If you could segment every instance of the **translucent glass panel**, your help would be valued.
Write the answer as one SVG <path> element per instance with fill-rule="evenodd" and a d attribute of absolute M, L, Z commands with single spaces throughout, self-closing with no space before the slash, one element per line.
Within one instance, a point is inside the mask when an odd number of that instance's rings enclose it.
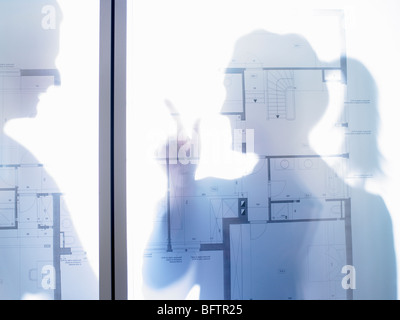
<path fill-rule="evenodd" d="M 0 299 L 97 299 L 99 293 L 98 280 L 98 80 L 99 2 L 37 0 L 0 1 L 0 122 L 2 126 L 0 138 Z"/>
<path fill-rule="evenodd" d="M 397 294 L 394 238 L 390 214 L 383 199 L 366 188 L 366 184 L 378 186 L 385 182 L 380 175 L 380 157 L 377 115 L 388 110 L 389 105 L 378 106 L 377 91 L 372 74 L 360 58 L 375 67 L 379 65 L 371 52 L 357 46 L 361 30 L 353 21 L 364 21 L 361 2 L 352 1 L 350 6 L 332 2 L 325 6 L 312 1 L 244 1 L 239 3 L 230 1 L 128 1 L 128 102 L 127 107 L 128 197 L 128 286 L 130 299 L 338 299 L 395 298 Z M 384 264 L 385 272 L 376 271 Z"/>

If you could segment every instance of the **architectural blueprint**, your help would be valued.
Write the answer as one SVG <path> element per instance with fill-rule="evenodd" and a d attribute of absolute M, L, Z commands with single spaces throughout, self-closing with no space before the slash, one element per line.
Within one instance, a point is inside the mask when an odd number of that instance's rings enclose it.
<path fill-rule="evenodd" d="M 87 256 L 79 240 L 62 192 L 56 182 L 46 169 L 46 165 L 38 160 L 29 146 L 23 145 L 6 133 L 5 127 L 9 122 L 23 118 L 33 118 L 37 115 L 39 99 L 49 88 L 61 86 L 61 77 L 55 66 L 55 60 L 58 49 L 58 29 L 60 13 L 55 2 L 5 1 L 0 4 L 0 36 L 4 50 L 0 51 L 0 120 L 2 128 L 0 136 L 0 299 L 5 300 L 34 299 L 65 299 L 89 297 L 81 285 L 88 285 L 94 278 L 87 260 Z M 20 128 L 26 135 L 32 133 Z"/>
<path fill-rule="evenodd" d="M 53 179 L 45 170 L 45 166 L 37 161 L 29 151 L 5 135 L 3 135 L 1 141 L 0 188 L 0 298 L 5 299 L 15 299 L 28 298 L 37 294 L 36 298 L 55 299 L 62 299 L 62 294 L 72 289 L 62 291 L 65 278 L 72 269 L 85 269 L 85 253 L 79 245 L 68 211 L 63 200 L 63 196 Z M 2 121 L 6 122 L 8 117 L 14 117 L 16 112 L 34 110 L 38 95 L 51 85 L 58 84 L 60 78 L 55 70 L 48 69 L 36 70 L 22 70 L 12 66 L 1 66 L 0 71 L 0 82 Z"/>
<path fill-rule="evenodd" d="M 167 193 L 160 205 L 154 221 L 154 230 L 145 251 L 143 267 L 144 291 L 149 297 L 164 298 L 159 292 L 168 292 L 169 298 L 184 299 L 188 293 L 173 289 L 181 279 L 191 279 L 192 286 L 199 286 L 200 299 L 300 299 L 352 299 L 384 295 L 368 289 L 381 287 L 368 278 L 368 268 L 378 251 L 369 247 L 370 240 L 359 231 L 368 225 L 367 210 L 362 211 L 358 205 L 370 202 L 359 197 L 360 192 L 356 190 L 357 200 L 353 199 L 349 180 L 368 177 L 367 170 L 356 171 L 357 160 L 367 157 L 360 146 L 368 144 L 371 138 L 368 122 L 360 120 L 373 102 L 366 92 L 356 91 L 348 87 L 348 77 L 354 86 L 357 73 L 349 75 L 349 70 L 358 64 L 346 57 L 343 11 L 335 11 L 329 15 L 336 24 L 338 33 L 341 38 L 336 59 L 329 62 L 320 61 L 306 39 L 296 34 L 274 34 L 260 29 L 245 35 L 236 42 L 232 59 L 223 72 L 226 97 L 220 115 L 228 118 L 231 127 L 232 149 L 235 153 L 256 155 L 257 161 L 251 171 L 232 179 L 223 179 L 210 176 L 195 178 L 201 166 L 202 152 L 195 134 L 187 141 L 172 137 L 165 148 L 157 154 L 159 163 L 165 170 L 168 182 Z M 329 118 L 331 127 L 324 132 L 333 132 L 341 138 L 341 144 L 330 145 L 329 135 L 319 134 L 325 147 L 318 150 L 314 149 L 310 136 L 332 104 L 336 110 L 335 117 Z M 179 122 L 179 114 L 173 112 L 172 116 Z"/>

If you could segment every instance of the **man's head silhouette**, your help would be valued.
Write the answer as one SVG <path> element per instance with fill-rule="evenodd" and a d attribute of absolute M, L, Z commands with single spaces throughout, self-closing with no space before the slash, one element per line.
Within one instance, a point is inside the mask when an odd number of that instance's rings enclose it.
<path fill-rule="evenodd" d="M 7 121 L 14 118 L 35 116 L 39 94 L 46 91 L 49 86 L 59 84 L 60 80 L 56 65 L 56 59 L 59 48 L 59 29 L 61 18 L 61 11 L 56 0 L 42 1 L 18 0 L 14 1 L 0 1 L 0 37 L 1 41 L 0 60 L 0 93 L 2 97 L 3 120 Z"/>

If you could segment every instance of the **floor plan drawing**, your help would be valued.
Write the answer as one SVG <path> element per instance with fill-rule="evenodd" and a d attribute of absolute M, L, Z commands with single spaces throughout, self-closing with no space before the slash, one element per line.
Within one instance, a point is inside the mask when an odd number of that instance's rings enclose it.
<path fill-rule="evenodd" d="M 279 35 L 260 30 L 238 39 L 231 62 L 225 70 L 226 99 L 220 113 L 230 120 L 233 139 L 232 149 L 240 153 L 254 153 L 258 160 L 252 171 L 237 179 L 195 178 L 196 162 L 183 164 L 177 158 L 173 162 L 160 158 L 160 163 L 165 169 L 169 183 L 168 194 L 160 206 L 154 229 L 144 256 L 144 276 L 149 288 L 162 288 L 175 284 L 183 274 L 191 274 L 193 283 L 200 286 L 200 298 L 236 300 L 283 299 L 353 299 L 353 290 L 343 287 L 343 267 L 353 265 L 351 216 L 352 212 L 351 192 L 345 180 L 351 155 L 344 142 L 340 152 L 320 154 L 309 145 L 309 134 L 329 106 L 329 83 L 335 83 L 346 92 L 347 80 L 346 54 L 343 47 L 336 61 L 328 64 L 318 60 L 305 39 L 295 35 Z M 345 139 L 348 126 L 347 120 L 342 118 L 336 125 Z M 341 14 L 337 13 L 338 27 L 341 31 Z"/>
<path fill-rule="evenodd" d="M 53 178 L 47 172 L 44 165 L 37 160 L 27 149 L 2 132 L 0 144 L 0 299 L 22 299 L 32 297 L 58 300 L 69 296 L 71 288 L 65 281 L 71 274 L 71 270 L 88 268 L 86 255 L 79 242 L 63 199 L 64 195 L 59 189 Z M 35 113 L 38 95 L 45 92 L 50 85 L 60 85 L 60 77 L 56 69 L 20 69 L 13 65 L 0 66 L 0 99 L 1 120 L 3 125 L 10 119 L 21 116 L 28 116 Z"/>

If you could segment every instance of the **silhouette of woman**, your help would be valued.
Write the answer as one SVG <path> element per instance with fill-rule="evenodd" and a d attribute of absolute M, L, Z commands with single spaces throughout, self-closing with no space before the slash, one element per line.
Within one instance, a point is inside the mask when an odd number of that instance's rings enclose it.
<path fill-rule="evenodd" d="M 168 184 L 166 197 L 160 206 L 153 232 L 149 238 L 143 265 L 143 290 L 145 298 L 185 298 L 192 288 L 198 288 L 200 299 L 334 299 L 395 298 L 395 264 L 390 217 L 381 199 L 368 193 L 362 188 L 352 190 L 345 182 L 348 162 L 353 166 L 364 166 L 356 160 L 363 159 L 366 151 L 378 157 L 378 150 L 371 144 L 372 150 L 359 150 L 357 145 L 351 145 L 350 153 L 344 146 L 341 152 L 320 154 L 310 145 L 309 136 L 335 98 L 328 89 L 329 75 L 331 71 L 341 73 L 341 89 L 346 83 L 346 69 L 341 60 L 331 66 L 318 61 L 315 53 L 307 41 L 298 35 L 279 35 L 257 30 L 239 39 L 226 72 L 227 96 L 221 114 L 229 119 L 232 128 L 240 129 L 241 152 L 236 148 L 225 154 L 219 148 L 218 139 L 225 134 L 222 126 L 215 129 L 213 139 L 203 140 L 208 119 L 200 119 L 194 130 L 199 133 L 200 144 L 195 133 L 191 138 L 181 134 L 179 111 L 174 109 L 173 102 L 166 103 L 178 124 L 178 138 L 167 144 L 165 168 Z M 256 165 L 247 157 L 248 165 L 242 173 L 231 178 L 217 174 L 226 171 L 227 163 L 222 160 L 253 154 L 258 158 Z M 349 64 L 349 87 L 357 84 L 360 77 L 372 86 L 372 78 L 352 59 Z M 356 269 L 356 290 L 343 284 L 343 267 L 349 265 Z M 214 150 L 213 169 L 207 174 L 207 163 L 202 162 L 207 150 Z M 368 119 L 374 119 L 377 111 L 372 109 Z M 254 130 L 254 142 L 247 139 L 252 136 L 248 130 Z M 201 166 L 202 171 L 201 180 L 196 175 Z M 350 121 L 343 129 L 352 130 Z M 343 108 L 342 102 L 332 107 Z M 382 266 L 383 260 L 385 271 L 378 272 Z M 327 136 L 322 136 L 322 141 L 329 141 Z"/>

